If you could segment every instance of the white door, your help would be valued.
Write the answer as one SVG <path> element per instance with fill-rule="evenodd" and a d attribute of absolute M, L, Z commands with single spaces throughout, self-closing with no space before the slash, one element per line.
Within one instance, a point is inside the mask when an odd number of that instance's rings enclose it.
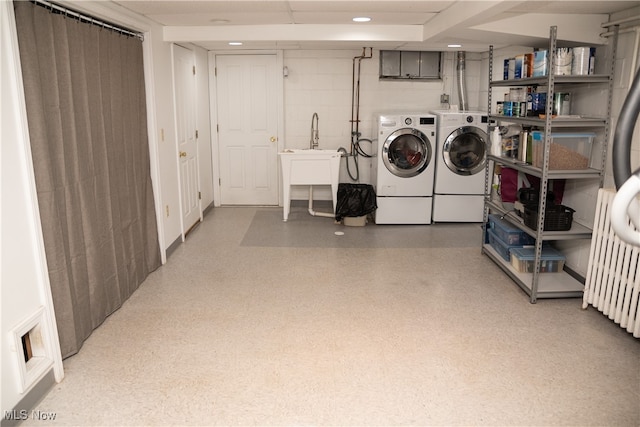
<path fill-rule="evenodd" d="M 278 170 L 277 145 L 278 133 L 277 62 L 276 55 L 226 55 L 216 55 L 216 87 L 220 174 L 220 196 L 222 205 L 278 205 Z"/>
<path fill-rule="evenodd" d="M 174 44 L 174 69 L 176 116 L 176 124 L 180 177 L 180 189 L 182 221 L 182 233 L 188 232 L 202 217 L 199 194 L 198 157 L 196 135 L 196 118 L 195 61 L 194 52 Z"/>

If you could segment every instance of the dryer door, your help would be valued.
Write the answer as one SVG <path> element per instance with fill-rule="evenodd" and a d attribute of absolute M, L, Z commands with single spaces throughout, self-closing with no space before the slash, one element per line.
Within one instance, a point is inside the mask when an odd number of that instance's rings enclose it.
<path fill-rule="evenodd" d="M 453 172 L 459 175 L 473 175 L 484 169 L 485 163 L 485 156 L 487 145 L 487 133 L 477 127 L 471 126 L 464 126 L 455 130 L 448 136 L 443 145 L 443 159 L 447 167 Z"/>
<path fill-rule="evenodd" d="M 422 132 L 414 128 L 402 128 L 391 133 L 382 146 L 381 155 L 386 168 L 394 175 L 401 177 L 413 177 L 418 175 L 426 169 L 430 163 L 432 158 L 432 145 L 427 136 Z"/>

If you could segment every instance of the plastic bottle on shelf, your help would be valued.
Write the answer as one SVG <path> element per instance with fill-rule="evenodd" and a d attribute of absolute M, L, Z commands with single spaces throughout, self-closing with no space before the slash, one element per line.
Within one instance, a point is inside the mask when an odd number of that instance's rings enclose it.
<path fill-rule="evenodd" d="M 499 126 L 496 125 L 493 129 L 490 136 L 491 154 L 498 157 L 502 155 L 502 137 L 500 131 Z"/>
<path fill-rule="evenodd" d="M 496 124 L 492 131 L 490 135 L 490 151 L 492 155 L 500 157 L 502 154 L 502 138 L 499 126 Z M 501 166 L 495 163 L 494 168 L 494 172 L 492 188 L 491 198 L 495 200 L 499 200 L 498 191 L 499 176 L 501 172 Z"/>

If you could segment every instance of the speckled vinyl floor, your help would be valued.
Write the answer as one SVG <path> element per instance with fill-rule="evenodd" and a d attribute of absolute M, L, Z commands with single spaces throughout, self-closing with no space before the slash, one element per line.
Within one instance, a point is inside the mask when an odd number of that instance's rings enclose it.
<path fill-rule="evenodd" d="M 283 224 L 281 208 L 215 208 L 160 269 L 152 274 L 134 295 L 92 335 L 78 354 L 64 361 L 66 378 L 52 389 L 36 409 L 56 413 L 55 426 L 202 425 L 346 425 L 369 426 L 410 425 L 507 425 L 640 426 L 640 342 L 594 309 L 581 310 L 581 299 L 540 300 L 532 305 L 525 294 L 480 251 L 480 227 L 475 224 L 415 226 L 386 226 L 344 227 L 327 218 L 311 217 L 299 206 Z M 31 418 L 22 425 L 44 425 Z"/>

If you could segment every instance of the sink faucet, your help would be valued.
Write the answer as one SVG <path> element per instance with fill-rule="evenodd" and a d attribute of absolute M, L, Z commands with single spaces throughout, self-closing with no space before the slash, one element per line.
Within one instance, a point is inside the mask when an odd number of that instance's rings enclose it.
<path fill-rule="evenodd" d="M 319 140 L 318 122 L 319 118 L 318 117 L 318 113 L 314 112 L 311 123 L 311 132 L 310 145 L 310 149 L 316 149 L 319 145 L 318 138 Z"/>

